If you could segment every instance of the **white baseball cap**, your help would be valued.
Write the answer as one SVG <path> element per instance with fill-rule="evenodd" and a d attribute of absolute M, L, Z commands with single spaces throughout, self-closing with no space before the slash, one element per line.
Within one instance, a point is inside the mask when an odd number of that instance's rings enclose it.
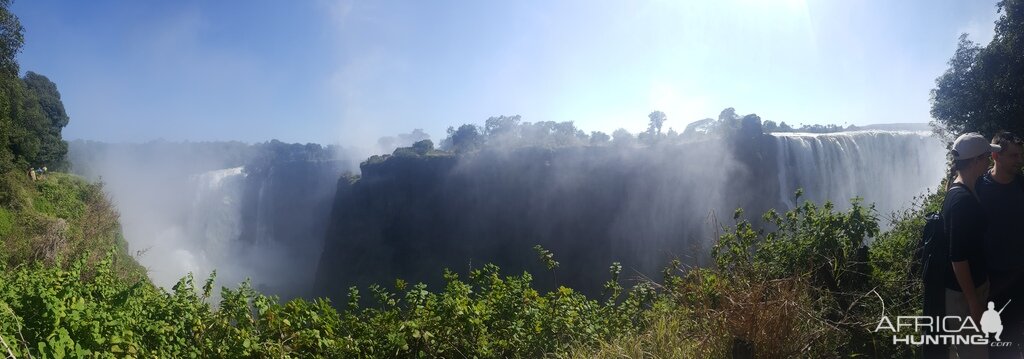
<path fill-rule="evenodd" d="M 975 132 L 967 133 L 960 136 L 954 141 L 952 151 L 953 159 L 958 160 L 974 158 L 986 152 L 999 152 L 1002 148 L 998 145 L 992 144 L 981 135 Z"/>

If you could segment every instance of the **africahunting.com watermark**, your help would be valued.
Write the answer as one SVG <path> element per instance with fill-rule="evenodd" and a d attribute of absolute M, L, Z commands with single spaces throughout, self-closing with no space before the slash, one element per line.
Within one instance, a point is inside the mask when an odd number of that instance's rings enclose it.
<path fill-rule="evenodd" d="M 1001 341 L 1003 326 L 1000 315 L 1008 303 L 996 311 L 994 302 L 988 302 L 988 309 L 982 315 L 977 324 L 971 316 L 896 316 L 894 320 L 888 316 L 882 316 L 873 332 L 888 331 L 893 333 L 892 339 L 894 344 L 921 345 L 987 345 L 997 347 L 1009 346 L 1013 343 Z"/>

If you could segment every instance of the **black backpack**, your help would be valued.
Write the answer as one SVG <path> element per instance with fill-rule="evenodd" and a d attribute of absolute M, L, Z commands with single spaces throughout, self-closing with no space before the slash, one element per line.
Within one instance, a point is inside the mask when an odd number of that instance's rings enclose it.
<path fill-rule="evenodd" d="M 949 238 L 946 232 L 943 216 L 939 213 L 932 212 L 925 215 L 926 222 L 919 242 L 915 250 L 914 259 L 912 266 L 913 274 L 918 276 L 927 284 L 940 283 L 941 287 L 952 269 L 949 257 Z M 954 183 L 952 187 L 947 190 L 947 194 L 957 188 L 970 192 L 964 184 Z"/>
<path fill-rule="evenodd" d="M 925 217 L 926 222 L 919 242 L 915 251 L 913 272 L 927 283 L 944 283 L 951 266 L 949 259 L 949 239 L 944 227 L 943 218 L 940 213 L 927 213 Z"/>

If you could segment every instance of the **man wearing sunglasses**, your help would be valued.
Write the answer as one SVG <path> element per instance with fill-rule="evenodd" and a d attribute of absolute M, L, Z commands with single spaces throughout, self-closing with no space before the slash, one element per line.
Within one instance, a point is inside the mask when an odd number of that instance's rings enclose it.
<path fill-rule="evenodd" d="M 1000 305 L 1012 300 L 1002 315 L 1005 328 L 1003 340 L 1013 342 L 1013 347 L 993 347 L 990 354 L 994 357 L 1020 357 L 1021 347 L 1024 343 L 1024 266 L 1021 260 L 1024 256 L 1024 178 L 1021 174 L 1023 142 L 1021 138 L 1009 132 L 999 132 L 992 139 L 991 143 L 1000 147 L 1000 151 L 992 153 L 994 165 L 977 181 L 976 190 L 982 207 L 985 211 L 988 225 L 985 235 L 985 253 L 990 281 L 990 299 Z"/>

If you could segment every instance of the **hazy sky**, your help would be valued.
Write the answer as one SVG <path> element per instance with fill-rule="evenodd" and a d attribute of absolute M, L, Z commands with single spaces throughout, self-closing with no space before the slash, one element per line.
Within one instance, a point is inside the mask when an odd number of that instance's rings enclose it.
<path fill-rule="evenodd" d="M 488 1 L 99 1 L 18 0 L 13 7 L 26 29 L 26 45 L 19 59 L 23 69 L 42 73 L 58 84 L 71 119 L 64 137 L 109 141 L 186 140 L 223 140 L 339 143 L 374 143 L 378 137 L 423 128 L 439 141 L 448 125 L 482 122 L 491 115 L 520 114 L 525 121 L 575 121 L 584 131 L 646 128 L 647 114 L 655 109 L 668 113 L 666 126 L 681 130 L 689 122 L 716 115 L 725 106 L 778 122 L 856 124 L 929 121 L 929 92 L 953 53 L 958 35 L 964 31 L 985 44 L 991 39 L 996 13 L 995 0 L 856 0 L 563 1 L 541 0 Z"/>

